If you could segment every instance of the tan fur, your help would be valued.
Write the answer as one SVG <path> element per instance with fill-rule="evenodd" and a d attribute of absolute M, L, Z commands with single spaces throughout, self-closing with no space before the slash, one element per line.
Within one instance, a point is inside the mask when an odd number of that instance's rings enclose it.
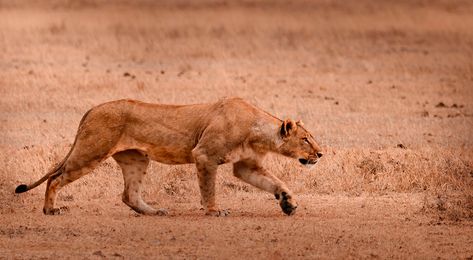
<path fill-rule="evenodd" d="M 122 201 L 137 212 L 150 215 L 165 215 L 166 211 L 153 209 L 141 199 L 141 188 L 142 180 L 151 159 L 166 164 L 180 164 L 195 163 L 198 171 L 199 186 L 201 193 L 201 202 L 207 215 L 226 215 L 227 211 L 222 211 L 217 208 L 215 198 L 215 182 L 218 165 L 226 163 L 234 163 L 234 175 L 244 181 L 261 189 L 275 194 L 284 212 L 289 215 L 294 213 L 297 205 L 292 194 L 283 182 L 263 168 L 261 162 L 265 155 L 270 152 L 278 153 L 297 159 L 304 163 L 314 164 L 321 155 L 320 148 L 310 133 L 298 122 L 287 120 L 283 121 L 261 110 L 239 98 L 222 99 L 215 103 L 178 106 L 151 104 L 130 100 L 120 100 L 106 103 L 93 108 L 84 116 L 79 126 L 75 142 L 68 155 L 59 165 L 34 184 L 17 188 L 17 192 L 23 192 L 33 188 L 48 178 L 48 183 L 45 196 L 44 214 L 57 214 L 61 211 L 54 207 L 57 193 L 62 187 L 87 174 L 102 161 L 112 156 L 122 168 L 125 186 Z"/>

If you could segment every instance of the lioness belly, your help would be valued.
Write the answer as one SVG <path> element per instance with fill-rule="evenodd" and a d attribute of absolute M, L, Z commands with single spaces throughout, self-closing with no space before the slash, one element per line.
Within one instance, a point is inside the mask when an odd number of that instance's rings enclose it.
<path fill-rule="evenodd" d="M 156 147 L 151 147 L 145 152 L 148 154 L 149 158 L 155 161 L 167 164 L 180 164 L 193 163 L 192 153 L 190 149 L 186 147 L 172 146 L 158 146 Z"/>
<path fill-rule="evenodd" d="M 180 164 L 193 163 L 192 150 L 194 148 L 183 143 L 177 143 L 164 142 L 162 139 L 161 142 L 150 142 L 149 140 L 143 141 L 139 141 L 126 135 L 124 135 L 116 146 L 111 153 L 112 154 L 122 151 L 127 150 L 135 150 L 139 151 L 145 155 L 152 160 L 163 163 L 168 164 Z"/>

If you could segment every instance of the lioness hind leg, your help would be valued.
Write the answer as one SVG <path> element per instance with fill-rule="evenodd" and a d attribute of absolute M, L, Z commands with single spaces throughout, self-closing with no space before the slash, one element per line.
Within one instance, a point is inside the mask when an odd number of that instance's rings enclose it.
<path fill-rule="evenodd" d="M 124 181 L 124 191 L 122 197 L 122 201 L 136 212 L 147 215 L 166 215 L 167 211 L 163 209 L 156 210 L 143 201 L 141 195 L 142 180 L 146 173 L 147 168 L 149 164 L 149 159 L 136 150 L 128 150 L 114 154 L 113 157 L 122 169 Z"/>
<path fill-rule="evenodd" d="M 104 117 L 103 111 L 93 109 L 86 113 L 81 121 L 74 143 L 61 168 L 57 173 L 49 178 L 45 197 L 44 214 L 55 214 L 60 213 L 60 210 L 54 208 L 55 201 L 58 190 L 70 183 L 91 172 L 97 165 L 108 157 L 114 146 L 116 146 L 121 134 L 119 120 L 113 121 L 117 118 L 112 119 L 110 114 Z M 109 121 L 103 121 L 105 117 Z"/>
<path fill-rule="evenodd" d="M 56 174 L 52 176 L 48 179 L 43 210 L 43 213 L 47 215 L 56 215 L 61 213 L 61 209 L 54 207 L 58 191 L 63 187 L 70 183 L 91 172 L 100 162 L 104 158 L 100 158 L 84 163 L 78 164 L 71 160 L 66 161 L 63 168 Z"/>
<path fill-rule="evenodd" d="M 275 176 L 266 171 L 257 161 L 247 160 L 234 163 L 234 175 L 240 179 L 256 187 L 271 193 L 275 195 L 276 198 L 279 202 L 281 208 L 285 214 L 289 215 L 293 215 L 296 211 L 297 205 L 291 191 L 287 188 L 285 184 Z"/>

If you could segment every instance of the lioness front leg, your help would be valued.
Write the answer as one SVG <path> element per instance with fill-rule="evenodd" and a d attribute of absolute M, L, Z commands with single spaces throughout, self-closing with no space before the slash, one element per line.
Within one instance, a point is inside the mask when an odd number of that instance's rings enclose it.
<path fill-rule="evenodd" d="M 288 215 L 292 215 L 296 213 L 297 204 L 293 196 L 291 191 L 287 188 L 285 184 L 275 176 L 266 171 L 257 161 L 253 160 L 245 160 L 234 163 L 234 175 L 240 179 L 256 187 L 274 194 L 280 205 L 283 212 Z"/>
<path fill-rule="evenodd" d="M 229 214 L 228 210 L 219 210 L 216 205 L 215 198 L 215 188 L 216 176 L 218 164 L 209 159 L 206 154 L 199 150 L 195 149 L 193 153 L 197 169 L 197 173 L 199 182 L 199 186 L 201 194 L 201 203 L 204 208 L 206 215 L 219 216 L 226 216 Z"/>

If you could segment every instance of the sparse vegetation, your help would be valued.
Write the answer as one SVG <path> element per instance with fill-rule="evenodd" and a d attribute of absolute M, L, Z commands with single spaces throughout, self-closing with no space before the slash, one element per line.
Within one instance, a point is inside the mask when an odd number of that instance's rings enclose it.
<path fill-rule="evenodd" d="M 16 246 L 39 241 L 71 257 L 117 256 L 146 258 L 159 244 L 168 256 L 191 258 L 216 257 L 215 244 L 234 249 L 250 248 L 241 241 L 240 233 L 251 234 L 252 252 L 264 253 L 251 257 L 270 258 L 375 258 L 472 258 L 471 223 L 473 219 L 473 47 L 473 4 L 462 0 L 406 1 L 230 1 L 110 1 L 69 0 L 39 1 L 0 1 L 0 205 L 0 257 L 17 258 Z M 58 201 L 72 210 L 63 218 L 42 218 L 41 211 L 44 188 L 38 188 L 20 196 L 12 194 L 17 184 L 36 180 L 65 155 L 73 141 L 80 118 L 92 106 L 114 99 L 130 98 L 157 103 L 187 104 L 213 101 L 224 96 L 240 96 L 280 118 L 302 119 L 325 149 L 325 156 L 313 169 L 305 169 L 296 161 L 273 155 L 265 160 L 266 167 L 280 177 L 301 197 L 299 213 L 292 219 L 279 219 L 273 197 L 233 178 L 231 164 L 219 167 L 218 196 L 224 206 L 233 207 L 235 219 L 244 224 L 236 225 L 234 219 L 217 221 L 199 218 L 199 193 L 194 165 L 169 166 L 152 162 L 142 195 L 152 204 L 172 208 L 176 215 L 158 220 L 138 218 L 121 205 L 122 177 L 116 162 L 108 160 L 90 174 L 62 190 Z M 85 246 L 91 254 L 70 255 L 51 238 L 80 242 L 85 232 L 98 240 Z M 122 234 L 142 238 L 125 251 L 113 252 L 101 247 L 105 233 L 113 238 L 108 242 L 123 245 Z M 53 255 L 35 249 L 21 257 L 49 257 Z M 140 234 L 120 229 L 124 217 Z M 227 257 L 250 257 L 239 250 L 227 251 Z M 182 241 L 193 242 L 184 248 L 174 245 Z M 415 237 L 410 230 L 416 230 L 426 236 Z M 86 231 L 74 227 L 75 223 L 83 223 Z M 151 246 L 142 247 L 142 240 L 150 240 Z M 278 250 L 288 245 L 295 247 L 290 250 Z M 202 249 L 191 252 L 190 247 Z"/>

